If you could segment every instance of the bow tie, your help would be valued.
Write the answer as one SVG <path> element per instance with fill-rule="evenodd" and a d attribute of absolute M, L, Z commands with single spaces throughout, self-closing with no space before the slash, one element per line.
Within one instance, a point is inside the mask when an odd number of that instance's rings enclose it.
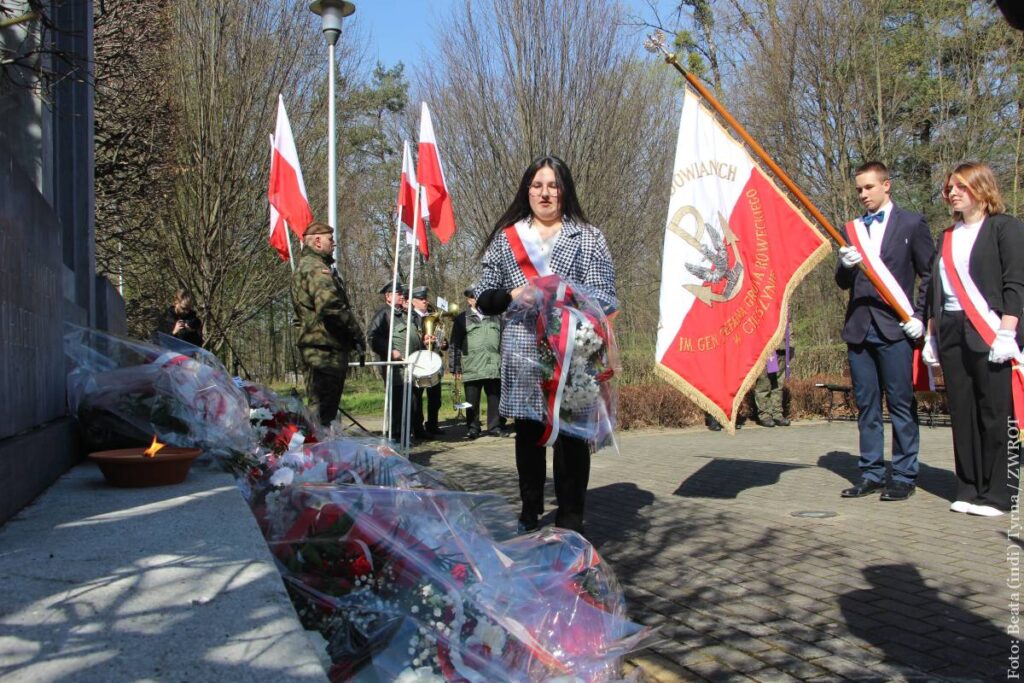
<path fill-rule="evenodd" d="M 872 223 L 876 221 L 880 224 L 883 222 L 885 215 L 885 211 L 880 211 L 874 214 L 869 213 L 862 218 L 862 221 L 866 227 L 870 227 Z"/>

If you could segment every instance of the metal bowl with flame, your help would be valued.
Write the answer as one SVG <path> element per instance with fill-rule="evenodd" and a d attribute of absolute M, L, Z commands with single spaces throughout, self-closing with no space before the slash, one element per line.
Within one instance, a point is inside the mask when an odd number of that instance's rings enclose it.
<path fill-rule="evenodd" d="M 89 454 L 89 459 L 97 463 L 107 482 L 113 486 L 133 488 L 170 485 L 180 483 L 185 480 L 192 463 L 201 453 L 201 449 L 166 446 L 158 441 L 155 436 L 149 448 L 138 447 L 94 452 Z"/>

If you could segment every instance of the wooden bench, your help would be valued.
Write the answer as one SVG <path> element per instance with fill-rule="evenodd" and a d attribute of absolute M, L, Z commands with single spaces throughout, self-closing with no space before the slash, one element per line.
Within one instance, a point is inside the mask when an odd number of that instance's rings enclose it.
<path fill-rule="evenodd" d="M 856 406 L 851 404 L 852 385 L 828 383 L 815 383 L 816 387 L 829 391 L 829 400 L 826 417 L 829 423 L 835 420 L 856 420 L 857 411 Z M 950 426 L 950 417 L 939 410 L 938 400 L 930 402 L 929 410 L 922 412 L 919 406 L 917 411 L 919 422 L 927 422 L 928 427 L 933 427 L 937 425 Z M 854 417 L 844 417 L 840 418 L 833 415 L 837 395 L 841 395 L 844 404 L 852 413 Z M 934 392 L 916 392 L 916 394 L 928 393 L 945 394 L 944 384 L 936 383 Z M 883 421 L 889 421 L 889 415 L 886 407 L 883 403 Z"/>

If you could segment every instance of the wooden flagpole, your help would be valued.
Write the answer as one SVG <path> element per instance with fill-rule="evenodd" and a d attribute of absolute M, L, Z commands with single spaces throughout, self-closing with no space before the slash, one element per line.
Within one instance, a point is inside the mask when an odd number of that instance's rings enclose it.
<path fill-rule="evenodd" d="M 655 52 L 659 51 L 664 54 L 666 63 L 672 65 L 699 94 L 743 140 L 758 157 L 775 175 L 821 226 L 825 228 L 830 237 L 842 247 L 850 246 L 840 233 L 805 195 L 788 175 L 768 154 L 734 117 L 725 109 L 699 80 L 680 65 L 677 55 L 668 51 L 666 47 L 664 34 L 659 31 L 650 36 L 644 44 L 648 51 Z M 877 277 L 868 270 L 862 261 L 859 265 L 862 271 L 883 298 L 904 323 L 909 319 L 893 296 L 888 291 Z"/>

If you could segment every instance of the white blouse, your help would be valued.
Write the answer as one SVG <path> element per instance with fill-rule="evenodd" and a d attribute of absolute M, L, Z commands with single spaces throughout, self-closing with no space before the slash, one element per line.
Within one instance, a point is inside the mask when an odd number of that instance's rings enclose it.
<path fill-rule="evenodd" d="M 966 224 L 960 221 L 954 226 L 952 234 L 952 257 L 956 268 L 961 272 L 967 272 L 970 257 L 981 226 L 984 220 L 974 223 Z M 940 254 L 940 266 L 939 270 L 943 289 L 943 311 L 962 311 L 963 309 L 952 287 L 947 271 L 947 266 Z"/>

